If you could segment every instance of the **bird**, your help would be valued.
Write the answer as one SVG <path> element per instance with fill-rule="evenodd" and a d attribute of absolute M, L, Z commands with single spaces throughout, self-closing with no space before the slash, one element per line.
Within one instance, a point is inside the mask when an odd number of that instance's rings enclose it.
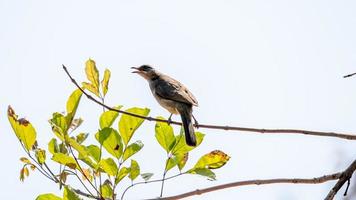
<path fill-rule="evenodd" d="M 153 95 L 157 101 L 160 105 L 171 113 L 168 119 L 168 123 L 170 122 L 173 114 L 180 114 L 182 122 L 185 135 L 186 144 L 190 146 L 196 146 L 197 144 L 196 136 L 195 136 L 192 118 L 193 117 L 196 124 L 198 124 L 195 118 L 192 114 L 193 110 L 193 106 L 198 106 L 198 102 L 194 96 L 183 84 L 167 75 L 160 72 L 149 65 L 142 65 L 139 67 L 132 67 L 130 68 L 136 70 L 131 73 L 136 73 L 141 76 L 148 81 L 150 89 Z"/>

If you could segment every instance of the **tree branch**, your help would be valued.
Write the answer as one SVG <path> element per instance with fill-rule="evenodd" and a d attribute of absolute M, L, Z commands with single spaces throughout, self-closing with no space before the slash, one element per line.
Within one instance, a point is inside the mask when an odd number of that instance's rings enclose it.
<path fill-rule="evenodd" d="M 335 186 L 330 193 L 336 194 L 337 192 L 345 182 L 351 178 L 352 174 L 356 169 L 356 159 L 345 171 L 333 174 L 321 176 L 319 177 L 306 179 L 304 178 L 287 178 L 269 179 L 255 180 L 241 181 L 210 187 L 202 189 L 199 189 L 185 193 L 173 196 L 161 198 L 163 200 L 173 200 L 180 199 L 196 195 L 200 195 L 206 193 L 224 189 L 235 187 L 250 185 L 254 185 L 277 184 L 283 183 L 292 184 L 318 184 L 333 180 L 339 180 Z M 325 198 L 325 200 L 332 200 L 333 196 Z M 339 182 L 343 182 L 340 185 Z"/>
<path fill-rule="evenodd" d="M 356 160 L 343 172 L 342 172 L 340 177 L 338 181 L 328 194 L 325 199 L 326 200 L 332 200 L 336 194 L 341 188 L 344 185 L 346 181 L 348 182 L 347 187 L 345 191 L 344 196 L 348 195 L 347 194 L 347 191 L 349 187 L 350 183 L 350 178 L 351 180 L 352 175 L 356 169 Z"/>
<path fill-rule="evenodd" d="M 353 74 L 349 74 L 342 77 L 345 78 L 346 78 L 356 75 L 356 73 L 351 73 Z"/>
<path fill-rule="evenodd" d="M 262 133 L 271 133 L 269 134 L 277 133 L 282 134 L 280 133 L 289 134 L 300 134 L 317 136 L 332 137 L 340 138 L 350 140 L 356 140 L 356 134 L 350 134 L 330 132 L 313 131 L 293 129 L 268 129 L 248 128 L 244 127 L 224 126 L 219 125 L 197 124 L 193 125 L 198 128 L 216 129 L 223 130 L 231 130 L 249 132 Z M 85 91 L 79 85 L 76 81 L 70 74 L 66 67 L 62 65 L 64 70 L 70 79 L 77 88 L 82 91 L 83 94 L 89 99 L 99 105 L 109 110 L 117 112 L 135 117 L 143 119 L 150 121 L 164 122 L 172 124 L 181 126 L 182 124 L 176 121 L 170 121 L 161 119 L 157 119 L 152 117 L 147 117 L 128 112 L 121 110 L 116 109 L 109 106 L 101 102 L 90 95 Z"/>

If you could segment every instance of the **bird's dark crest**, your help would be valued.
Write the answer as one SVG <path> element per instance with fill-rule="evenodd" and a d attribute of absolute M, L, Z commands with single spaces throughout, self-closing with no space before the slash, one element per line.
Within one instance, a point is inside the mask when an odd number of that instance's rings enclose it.
<path fill-rule="evenodd" d="M 148 71 L 153 69 L 151 66 L 147 65 L 143 65 L 138 68 L 143 71 Z"/>

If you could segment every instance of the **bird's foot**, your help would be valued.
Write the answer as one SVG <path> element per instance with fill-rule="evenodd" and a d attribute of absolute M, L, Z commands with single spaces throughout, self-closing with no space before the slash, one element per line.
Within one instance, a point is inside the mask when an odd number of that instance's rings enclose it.
<path fill-rule="evenodd" d="M 196 128 L 199 129 L 199 124 L 195 117 L 194 116 L 193 114 L 192 116 L 194 120 L 194 123 Z"/>
<path fill-rule="evenodd" d="M 172 122 L 172 118 L 171 120 L 172 116 L 172 113 L 167 120 L 167 124 L 170 125 Z"/>

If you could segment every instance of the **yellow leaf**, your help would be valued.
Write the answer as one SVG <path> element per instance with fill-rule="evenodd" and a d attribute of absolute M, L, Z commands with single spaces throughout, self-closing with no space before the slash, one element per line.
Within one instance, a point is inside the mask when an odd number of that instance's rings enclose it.
<path fill-rule="evenodd" d="M 106 69 L 105 68 L 103 80 L 101 81 L 102 91 L 104 96 L 105 96 L 108 90 L 108 86 L 111 74 L 110 70 Z"/>
<path fill-rule="evenodd" d="M 99 73 L 94 60 L 88 59 L 86 62 L 85 70 L 86 74 L 86 75 L 88 79 L 97 91 L 98 93 L 99 91 Z"/>
<path fill-rule="evenodd" d="M 90 168 L 86 169 L 83 169 L 83 171 L 82 180 L 85 181 L 87 180 L 87 177 L 91 182 L 93 179 L 93 178 Z"/>
<path fill-rule="evenodd" d="M 54 154 L 53 155 L 52 160 L 61 164 L 67 166 L 72 169 L 74 169 L 78 168 L 76 161 L 74 158 L 62 153 L 56 153 Z"/>
<path fill-rule="evenodd" d="M 42 149 L 41 150 L 40 148 L 36 150 L 35 155 L 37 159 L 37 161 L 41 164 L 43 164 L 45 162 L 46 158 L 46 151 Z"/>
<path fill-rule="evenodd" d="M 23 118 L 18 119 L 18 117 L 13 110 L 10 105 L 8 108 L 8 119 L 15 133 L 18 138 L 22 143 L 28 152 L 29 151 L 30 151 L 35 143 L 36 139 L 36 132 L 34 128 L 31 123 L 27 120 Z"/>
<path fill-rule="evenodd" d="M 85 82 L 82 82 L 82 86 L 86 89 L 90 91 L 90 92 L 94 94 L 98 97 L 100 97 L 99 91 L 98 88 L 97 88 L 93 85 L 89 83 Z"/>
<path fill-rule="evenodd" d="M 66 104 L 67 116 L 66 115 L 67 123 L 67 129 L 71 126 L 72 122 L 72 121 L 74 117 L 80 101 L 82 94 L 81 90 L 77 89 L 76 90 L 72 92 L 72 93 L 68 99 Z M 67 131 L 66 129 L 65 131 Z"/>
<path fill-rule="evenodd" d="M 21 161 L 26 164 L 31 164 L 30 160 L 25 157 L 21 157 L 20 160 Z"/>
<path fill-rule="evenodd" d="M 29 171 L 27 167 L 25 167 L 24 170 L 24 174 L 27 176 L 29 176 Z"/>
<path fill-rule="evenodd" d="M 60 179 L 62 183 L 66 183 L 67 178 L 68 174 L 67 172 L 62 172 L 60 175 Z"/>
<path fill-rule="evenodd" d="M 20 181 L 22 181 L 23 182 L 25 177 L 24 173 L 24 169 L 23 167 L 20 171 Z"/>
<path fill-rule="evenodd" d="M 230 156 L 219 150 L 216 150 L 206 154 L 200 158 L 194 167 L 195 168 L 201 168 L 216 169 L 221 167 L 225 165 L 230 158 Z"/>

